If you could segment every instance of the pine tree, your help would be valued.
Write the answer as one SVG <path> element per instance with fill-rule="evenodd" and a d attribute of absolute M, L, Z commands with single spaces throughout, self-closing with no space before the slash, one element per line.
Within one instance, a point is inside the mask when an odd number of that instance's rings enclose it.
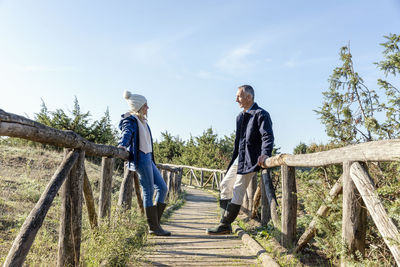
<path fill-rule="evenodd" d="M 400 91 L 398 85 L 397 86 L 392 82 L 382 79 L 378 79 L 378 86 L 384 91 L 386 96 L 387 102 L 381 104 L 381 108 L 385 111 L 386 119 L 382 125 L 383 131 L 380 133 L 383 138 L 400 138 Z M 400 73 L 400 51 L 399 47 L 400 41 L 400 35 L 392 34 L 384 37 L 388 40 L 381 44 L 385 49 L 383 52 L 384 56 L 384 60 L 383 60 L 378 63 L 374 63 L 384 72 L 386 79 L 391 75 L 396 76 L 396 74 Z"/>

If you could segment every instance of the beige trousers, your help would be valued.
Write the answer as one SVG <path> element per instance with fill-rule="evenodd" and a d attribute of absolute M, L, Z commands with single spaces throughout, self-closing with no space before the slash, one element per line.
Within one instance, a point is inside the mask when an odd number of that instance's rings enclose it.
<path fill-rule="evenodd" d="M 237 174 L 238 165 L 232 165 L 223 179 L 220 185 L 220 199 L 232 199 L 231 202 L 238 205 L 242 205 L 243 199 L 246 192 L 248 186 L 252 178 L 256 174 L 253 172 L 246 174 Z"/>

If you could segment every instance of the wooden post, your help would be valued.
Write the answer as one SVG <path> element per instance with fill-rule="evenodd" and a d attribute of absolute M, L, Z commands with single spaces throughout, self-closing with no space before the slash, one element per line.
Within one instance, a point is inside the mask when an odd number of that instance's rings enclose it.
<path fill-rule="evenodd" d="M 400 266 L 400 236 L 399 232 L 393 222 L 388 215 L 382 203 L 379 199 L 373 183 L 371 178 L 362 166 L 358 163 L 353 163 L 350 169 L 350 175 L 353 181 L 361 195 L 371 216 L 386 244 L 389 248 L 398 266 Z"/>
<path fill-rule="evenodd" d="M 265 194 L 267 198 L 267 202 L 266 202 L 269 206 L 269 211 L 274 227 L 278 228 L 278 230 L 281 226 L 280 218 L 279 218 L 277 210 L 278 206 L 275 191 L 273 187 L 272 180 L 268 169 L 264 169 L 262 172 L 262 178 L 264 186 Z"/>
<path fill-rule="evenodd" d="M 54 174 L 38 202 L 36 204 L 30 213 L 22 226 L 18 235 L 14 241 L 5 261 L 3 266 L 22 266 L 28 253 L 30 248 L 33 243 L 37 233 L 40 228 L 53 201 L 58 191 L 79 157 L 79 153 L 71 151 L 65 156 L 63 161 Z"/>
<path fill-rule="evenodd" d="M 72 169 L 62 188 L 61 198 L 62 202 L 58 250 L 58 261 L 57 265 L 60 267 L 67 266 L 78 266 L 80 258 L 81 231 L 82 229 L 82 204 L 83 192 L 82 192 L 84 172 L 84 165 L 85 151 L 79 151 L 79 157 L 76 163 Z"/>
<path fill-rule="evenodd" d="M 267 197 L 265 188 L 264 179 L 260 179 L 261 189 L 261 223 L 263 226 L 267 225 L 268 222 L 271 218 L 270 206 L 268 202 L 268 198 Z M 263 174 L 262 175 L 263 177 Z"/>
<path fill-rule="evenodd" d="M 253 200 L 255 192 L 257 188 L 257 172 L 251 179 L 249 184 L 246 190 L 246 199 L 244 207 L 244 210 L 250 218 L 251 214 L 253 205 Z"/>
<path fill-rule="evenodd" d="M 297 194 L 295 176 L 295 168 L 285 165 L 281 165 L 282 187 L 282 218 L 281 241 L 281 245 L 287 248 L 290 248 L 294 245 L 296 236 L 297 210 Z"/>
<path fill-rule="evenodd" d="M 249 213 L 249 199 L 248 192 L 247 189 L 244 195 L 242 204 L 241 208 L 241 212 L 245 213 L 247 216 Z"/>
<path fill-rule="evenodd" d="M 112 180 L 113 170 L 113 158 L 103 157 L 102 158 L 102 163 L 101 168 L 102 168 L 100 184 L 99 208 L 99 220 L 105 217 L 110 217 L 111 203 Z"/>
<path fill-rule="evenodd" d="M 221 182 L 223 179 L 223 173 L 221 172 L 219 176 L 219 180 L 217 186 L 217 187 L 220 191 L 220 186 Z"/>
<path fill-rule="evenodd" d="M 169 201 L 171 197 L 174 198 L 174 193 L 175 195 L 173 184 L 174 176 L 174 172 L 172 171 L 168 171 L 168 182 L 167 184 L 168 190 L 166 198 L 166 201 Z"/>
<path fill-rule="evenodd" d="M 182 187 L 181 189 L 182 185 L 183 170 L 184 169 L 180 168 L 178 173 L 177 182 L 177 191 L 179 195 L 182 191 Z"/>
<path fill-rule="evenodd" d="M 261 195 L 261 191 L 262 183 L 260 182 L 257 187 L 255 194 L 254 193 L 253 203 L 251 215 L 251 218 L 256 218 L 258 214 L 258 208 L 260 205 Z M 261 180 L 262 182 L 262 179 Z"/>
<path fill-rule="evenodd" d="M 343 162 L 343 197 L 342 232 L 342 237 L 343 241 L 347 246 L 349 253 L 354 255 L 357 250 L 364 256 L 365 248 L 366 224 L 366 209 L 363 208 L 364 206 L 362 199 L 355 185 L 350 176 L 350 162 Z M 345 258 L 342 258 L 341 265 L 346 267 L 346 262 Z"/>
<path fill-rule="evenodd" d="M 179 195 L 178 191 L 179 191 L 178 187 L 179 181 L 178 182 L 179 178 L 179 171 L 178 167 L 175 171 L 173 183 L 174 189 L 174 193 L 175 197 L 178 197 L 178 193 Z"/>
<path fill-rule="evenodd" d="M 144 209 L 143 202 L 142 198 L 140 185 L 139 182 L 139 177 L 137 173 L 138 172 L 133 172 L 133 176 L 135 192 L 137 200 L 137 204 L 142 215 L 144 215 L 145 214 Z"/>
<path fill-rule="evenodd" d="M 161 172 L 161 174 L 165 182 L 168 183 L 168 171 L 164 169 L 162 169 Z"/>
<path fill-rule="evenodd" d="M 203 171 L 201 169 L 201 176 L 200 183 L 200 187 L 203 187 L 203 183 L 204 175 Z"/>
<path fill-rule="evenodd" d="M 175 176 L 173 171 L 169 171 L 168 174 L 168 181 L 167 185 L 168 189 L 166 200 L 169 201 L 170 197 L 173 198 L 174 196 L 174 188 L 173 184 L 174 176 Z"/>
<path fill-rule="evenodd" d="M 167 186 L 167 191 L 165 199 L 165 201 L 168 201 L 169 197 L 170 187 L 170 171 L 165 169 L 164 171 L 163 169 L 163 178 Z"/>
<path fill-rule="evenodd" d="M 189 170 L 190 176 L 189 181 L 189 185 L 192 185 L 192 178 L 193 180 L 192 172 L 193 171 Z"/>
<path fill-rule="evenodd" d="M 193 169 L 191 169 L 191 172 L 196 181 L 197 185 L 201 187 L 202 186 L 199 182 L 197 176 L 195 174 Z"/>
<path fill-rule="evenodd" d="M 251 212 L 253 209 L 254 204 L 254 200 L 257 188 L 257 181 L 258 173 L 256 172 L 254 176 L 252 178 L 250 182 L 250 184 L 247 189 L 249 193 L 249 204 L 250 202 L 249 209 L 249 216 L 251 216 Z"/>
<path fill-rule="evenodd" d="M 118 206 L 121 207 L 125 209 L 131 209 L 132 203 L 133 183 L 133 172 L 131 171 L 127 168 L 127 164 L 124 164 L 124 178 L 121 184 L 120 189 L 118 202 Z"/>
<path fill-rule="evenodd" d="M 84 174 L 83 191 L 84 193 L 85 201 L 88 213 L 88 215 L 90 223 L 92 229 L 98 226 L 97 216 L 95 206 L 93 194 L 89 180 L 85 169 Z"/>

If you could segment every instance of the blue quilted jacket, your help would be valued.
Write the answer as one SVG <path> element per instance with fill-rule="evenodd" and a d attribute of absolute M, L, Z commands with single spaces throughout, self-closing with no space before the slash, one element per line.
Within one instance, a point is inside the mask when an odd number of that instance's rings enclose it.
<path fill-rule="evenodd" d="M 118 145 L 126 147 L 129 153 L 128 168 L 133 171 L 136 170 L 137 163 L 139 158 L 139 132 L 137 118 L 133 116 L 128 113 L 121 115 L 121 119 L 119 124 L 119 128 L 121 131 L 121 136 Z M 153 153 L 153 142 L 150 127 L 148 127 L 149 129 L 151 140 L 152 151 Z M 154 162 L 154 154 L 152 153 L 152 158 Z"/>

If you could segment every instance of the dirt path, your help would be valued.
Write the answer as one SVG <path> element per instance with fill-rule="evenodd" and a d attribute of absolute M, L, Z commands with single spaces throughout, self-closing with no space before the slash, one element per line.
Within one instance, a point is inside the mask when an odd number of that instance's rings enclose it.
<path fill-rule="evenodd" d="M 236 235 L 210 236 L 206 234 L 205 229 L 213 226 L 219 221 L 219 214 L 216 199 L 210 194 L 204 191 L 185 187 L 187 194 L 185 205 L 174 213 L 166 224 L 162 228 L 172 232 L 172 236 L 168 237 L 149 237 L 150 246 L 146 256 L 145 266 L 248 266 L 261 266 L 257 260 L 256 255 L 252 254 L 249 250 Z"/>

